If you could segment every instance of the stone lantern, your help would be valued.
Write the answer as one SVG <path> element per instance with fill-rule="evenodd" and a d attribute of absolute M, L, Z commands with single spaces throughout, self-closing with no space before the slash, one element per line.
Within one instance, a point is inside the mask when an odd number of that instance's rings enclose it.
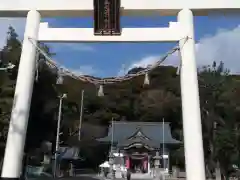
<path fill-rule="evenodd" d="M 110 151 L 109 155 L 109 159 L 110 171 L 111 179 L 114 179 L 115 177 L 115 172 L 113 168 L 114 162 L 114 158 L 113 151 Z"/>
<path fill-rule="evenodd" d="M 154 163 L 154 177 L 158 178 L 156 179 L 160 178 L 160 162 L 161 156 L 160 156 L 158 151 L 157 151 L 155 156 L 153 157 Z"/>
<path fill-rule="evenodd" d="M 154 164 L 155 168 L 159 168 L 160 166 L 160 162 L 161 156 L 160 156 L 158 151 L 157 151 L 155 156 L 153 157 L 154 161 Z"/>

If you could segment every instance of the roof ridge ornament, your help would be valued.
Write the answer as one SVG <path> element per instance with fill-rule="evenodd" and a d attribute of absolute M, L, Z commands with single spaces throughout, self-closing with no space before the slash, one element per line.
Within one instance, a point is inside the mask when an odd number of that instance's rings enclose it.
<path fill-rule="evenodd" d="M 136 136 L 143 136 L 143 134 L 141 130 L 142 129 L 138 129 Z"/>

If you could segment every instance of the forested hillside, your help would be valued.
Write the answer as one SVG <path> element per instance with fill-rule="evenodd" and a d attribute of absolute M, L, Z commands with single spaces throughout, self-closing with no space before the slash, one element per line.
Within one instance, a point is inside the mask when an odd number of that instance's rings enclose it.
<path fill-rule="evenodd" d="M 57 74 L 44 63 L 45 59 L 42 55 L 39 55 L 38 71 L 35 83 L 30 114 L 26 147 L 26 153 L 30 153 L 41 146 L 41 142 L 46 140 L 54 143 L 55 140 L 56 122 L 58 110 L 59 95 L 67 92 L 68 98 L 64 101 L 62 131 L 64 132 L 61 138 L 64 144 L 71 145 L 74 141 L 75 136 L 79 121 L 81 94 L 81 90 L 85 90 L 84 102 L 83 125 L 83 143 L 86 139 L 86 143 L 78 144 L 84 147 L 89 156 L 96 157 L 96 152 L 89 148 L 87 141 L 92 137 L 98 137 L 103 136 L 107 132 L 107 128 L 112 119 L 116 121 L 148 121 L 161 122 L 163 118 L 167 121 L 171 123 L 172 133 L 175 138 L 182 141 L 183 137 L 181 109 L 180 82 L 179 76 L 176 74 L 177 68 L 169 66 L 163 66 L 159 67 L 150 73 L 150 84 L 147 86 L 143 86 L 144 77 L 140 77 L 121 83 L 104 86 L 104 97 L 97 97 L 97 87 L 93 85 L 81 82 L 64 76 L 64 82 L 61 86 L 56 84 Z M 224 67 L 223 63 L 217 64 L 214 62 L 208 66 L 199 68 L 199 81 L 202 121 L 207 172 L 210 173 L 216 166 L 219 161 L 223 173 L 229 172 L 234 164 L 238 166 L 240 157 L 240 130 L 240 77 L 236 75 L 230 75 L 228 71 Z M 21 50 L 21 44 L 14 29 L 10 27 L 6 44 L 1 51 L 1 56 L 0 67 L 4 67 L 10 62 L 17 66 L 11 71 L 0 71 L 0 156 L 3 157 L 5 143 L 13 98 L 18 66 Z M 183 149 L 181 146 L 175 153 L 176 158 L 180 164 L 184 164 Z M 42 44 L 41 46 L 47 51 L 50 56 L 54 56 L 54 52 L 48 47 Z M 137 68 L 130 71 L 132 73 L 141 70 Z M 87 133 L 92 127 L 96 127 L 94 131 Z"/>

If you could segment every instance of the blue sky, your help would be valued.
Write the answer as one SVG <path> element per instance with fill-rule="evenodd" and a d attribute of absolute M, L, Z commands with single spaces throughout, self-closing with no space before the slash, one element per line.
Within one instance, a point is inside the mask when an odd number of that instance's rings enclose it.
<path fill-rule="evenodd" d="M 111 76 L 115 76 L 122 72 L 123 67 L 126 70 L 134 66 L 145 66 L 154 62 L 164 53 L 174 47 L 176 43 L 96 43 L 62 44 L 56 43 L 51 45 L 53 51 L 57 53 L 54 60 L 77 73 L 89 74 L 102 77 Z M 236 16 L 225 17 L 220 15 L 214 15 L 207 17 L 195 17 L 195 33 L 198 65 L 209 64 L 214 60 L 219 61 L 224 61 L 227 67 L 235 73 L 240 73 L 240 54 L 239 50 L 240 38 L 240 17 L 236 15 Z M 162 17 L 123 17 L 121 21 L 121 26 L 124 27 L 167 27 L 170 20 L 171 21 L 176 21 L 176 17 Z M 93 18 L 58 18 L 56 19 L 45 19 L 42 21 L 48 21 L 50 27 L 93 27 Z M 5 24 L 12 24 L 20 35 L 23 34 L 24 26 L 24 22 L 20 23 L 16 20 L 12 20 Z M 169 58 L 169 64 L 176 65 L 178 64 L 178 59 L 176 55 Z M 0 20 L 0 28 L 4 25 Z"/>

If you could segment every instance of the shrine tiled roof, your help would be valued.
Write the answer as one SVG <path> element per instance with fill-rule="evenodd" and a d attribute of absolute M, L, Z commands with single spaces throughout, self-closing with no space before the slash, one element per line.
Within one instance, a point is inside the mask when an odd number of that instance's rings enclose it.
<path fill-rule="evenodd" d="M 150 140 L 157 143 L 162 144 L 163 142 L 166 144 L 177 144 L 181 142 L 173 138 L 171 134 L 171 130 L 168 122 L 163 123 L 155 122 L 119 122 L 114 121 L 109 127 L 108 135 L 106 137 L 98 139 L 99 141 L 104 142 L 110 142 L 113 140 L 114 143 L 124 142 L 133 136 L 138 132 L 140 132 Z M 164 131 L 164 136 L 163 134 Z"/>

